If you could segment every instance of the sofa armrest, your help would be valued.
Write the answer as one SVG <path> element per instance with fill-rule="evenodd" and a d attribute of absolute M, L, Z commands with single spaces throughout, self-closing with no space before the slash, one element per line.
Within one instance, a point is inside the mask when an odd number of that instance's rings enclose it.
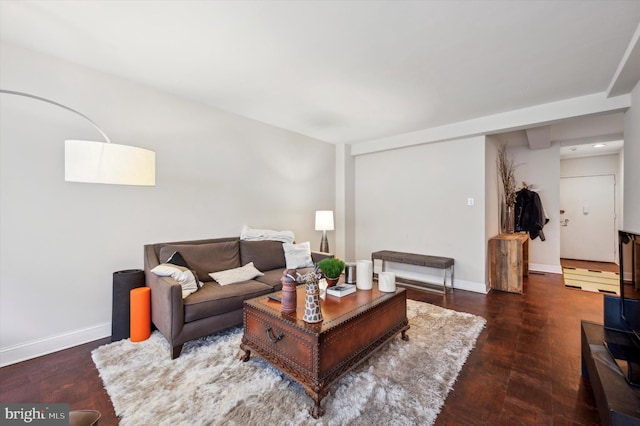
<path fill-rule="evenodd" d="M 182 287 L 177 281 L 170 277 L 160 277 L 151 272 L 147 276 L 147 285 L 151 290 L 151 313 L 152 321 L 155 325 L 172 345 L 174 339 L 182 332 L 184 321 L 184 307 L 182 295 Z"/>
<path fill-rule="evenodd" d="M 311 255 L 313 263 L 316 264 L 323 259 L 328 258 L 333 258 L 334 256 L 333 254 L 316 251 L 311 251 Z"/>
<path fill-rule="evenodd" d="M 182 331 L 184 323 L 184 307 L 182 295 L 182 286 L 177 281 L 170 277 L 161 277 L 150 271 L 160 263 L 152 246 L 145 246 L 144 259 L 144 268 L 147 287 L 151 288 L 151 314 L 152 322 L 172 345 L 175 337 L 179 335 Z"/>

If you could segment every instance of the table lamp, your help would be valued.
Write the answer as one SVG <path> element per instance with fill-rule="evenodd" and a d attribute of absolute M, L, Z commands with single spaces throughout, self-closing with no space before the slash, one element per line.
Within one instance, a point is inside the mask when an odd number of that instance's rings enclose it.
<path fill-rule="evenodd" d="M 334 230 L 334 226 L 333 211 L 329 210 L 324 210 L 322 211 L 316 211 L 315 222 L 315 230 L 323 232 L 320 247 L 321 252 L 329 253 L 329 246 L 326 233 L 327 230 Z"/>

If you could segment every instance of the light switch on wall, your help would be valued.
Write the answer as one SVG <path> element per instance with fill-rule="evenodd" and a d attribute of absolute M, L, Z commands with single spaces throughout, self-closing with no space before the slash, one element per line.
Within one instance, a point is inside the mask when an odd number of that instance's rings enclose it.
<path fill-rule="evenodd" d="M 467 203 L 468 206 L 474 206 L 475 202 L 474 198 L 468 198 Z"/>

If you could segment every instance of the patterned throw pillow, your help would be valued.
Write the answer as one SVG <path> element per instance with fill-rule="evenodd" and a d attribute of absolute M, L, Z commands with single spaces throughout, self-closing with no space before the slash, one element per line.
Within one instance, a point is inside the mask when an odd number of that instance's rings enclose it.
<path fill-rule="evenodd" d="M 188 268 L 189 267 L 187 263 L 177 250 L 168 258 L 169 259 L 165 262 L 172 264 Z"/>
<path fill-rule="evenodd" d="M 167 277 L 171 277 L 182 285 L 182 295 L 183 299 L 198 290 L 199 286 L 198 281 L 192 271 L 185 267 L 167 263 L 161 263 L 150 271 L 158 276 Z"/>

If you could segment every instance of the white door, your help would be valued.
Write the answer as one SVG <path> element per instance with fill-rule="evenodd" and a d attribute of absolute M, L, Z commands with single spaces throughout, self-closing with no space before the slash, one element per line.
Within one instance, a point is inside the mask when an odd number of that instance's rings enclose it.
<path fill-rule="evenodd" d="M 560 179 L 560 205 L 561 211 L 560 254 L 562 258 L 607 262 L 614 262 L 616 246 L 615 241 L 615 175 L 596 176 L 570 177 Z"/>

